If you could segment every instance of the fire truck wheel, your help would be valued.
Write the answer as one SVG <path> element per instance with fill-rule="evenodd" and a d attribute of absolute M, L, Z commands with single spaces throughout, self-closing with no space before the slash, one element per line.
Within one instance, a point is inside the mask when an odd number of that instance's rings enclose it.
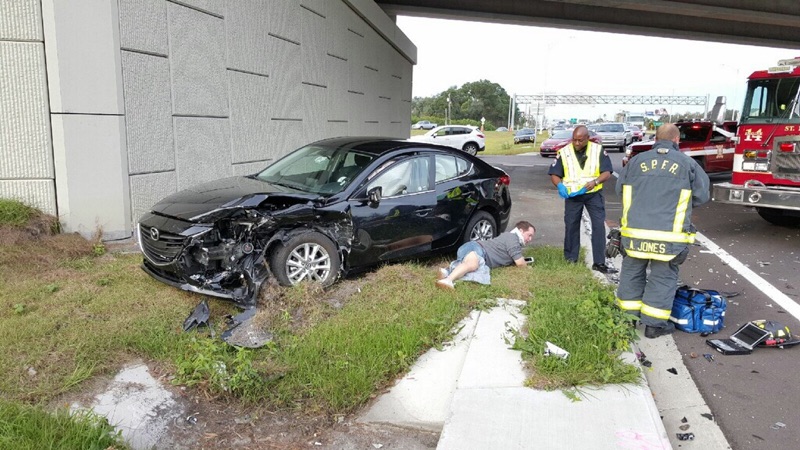
<path fill-rule="evenodd" d="M 759 215 L 765 220 L 777 226 L 794 226 L 800 224 L 800 217 L 788 214 L 783 210 L 771 208 L 757 207 L 756 209 Z"/>

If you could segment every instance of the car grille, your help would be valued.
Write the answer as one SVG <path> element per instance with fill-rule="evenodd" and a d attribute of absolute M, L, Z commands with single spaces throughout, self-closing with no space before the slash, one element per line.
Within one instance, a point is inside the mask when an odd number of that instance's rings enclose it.
<path fill-rule="evenodd" d="M 155 264 L 163 264 L 172 262 L 180 253 L 184 245 L 184 239 L 182 236 L 173 234 L 158 230 L 158 234 L 157 239 L 153 239 L 153 235 L 152 231 L 156 228 L 147 228 L 140 225 L 140 231 L 139 235 L 140 239 L 141 247 L 146 257 Z"/>

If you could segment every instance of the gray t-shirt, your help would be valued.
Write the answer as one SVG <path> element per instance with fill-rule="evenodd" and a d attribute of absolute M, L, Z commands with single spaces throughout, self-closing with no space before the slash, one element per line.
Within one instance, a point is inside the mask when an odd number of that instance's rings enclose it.
<path fill-rule="evenodd" d="M 515 260 L 522 258 L 522 248 L 519 238 L 516 233 L 511 232 L 507 232 L 487 241 L 478 241 L 485 251 L 485 258 L 487 266 L 491 268 L 512 265 Z"/>

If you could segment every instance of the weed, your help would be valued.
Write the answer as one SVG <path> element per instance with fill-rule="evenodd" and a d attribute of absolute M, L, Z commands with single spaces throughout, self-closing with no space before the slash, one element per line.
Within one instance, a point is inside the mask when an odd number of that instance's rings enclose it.
<path fill-rule="evenodd" d="M 18 315 L 24 314 L 25 310 L 25 304 L 21 303 L 17 303 L 13 305 L 13 312 Z"/>
<path fill-rule="evenodd" d="M 187 350 L 176 359 L 177 373 L 175 383 L 191 386 L 199 386 L 213 394 L 221 394 L 228 393 L 238 396 L 243 396 L 257 391 L 263 381 L 254 358 L 255 351 L 242 348 L 237 349 L 218 339 L 203 337 L 196 337 L 191 340 Z"/>
<path fill-rule="evenodd" d="M 0 198 L 0 225 L 4 225 L 16 227 L 20 227 L 24 226 L 36 215 L 37 211 L 36 209 L 26 205 L 19 201 L 15 200 Z"/>

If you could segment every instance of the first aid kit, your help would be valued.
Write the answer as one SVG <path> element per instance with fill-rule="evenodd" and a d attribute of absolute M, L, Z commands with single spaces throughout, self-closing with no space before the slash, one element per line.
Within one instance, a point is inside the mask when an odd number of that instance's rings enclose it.
<path fill-rule="evenodd" d="M 681 286 L 676 291 L 670 318 L 675 325 L 677 329 L 690 333 L 700 333 L 707 334 L 719 332 L 724 326 L 724 319 L 728 301 L 717 291 Z"/>

